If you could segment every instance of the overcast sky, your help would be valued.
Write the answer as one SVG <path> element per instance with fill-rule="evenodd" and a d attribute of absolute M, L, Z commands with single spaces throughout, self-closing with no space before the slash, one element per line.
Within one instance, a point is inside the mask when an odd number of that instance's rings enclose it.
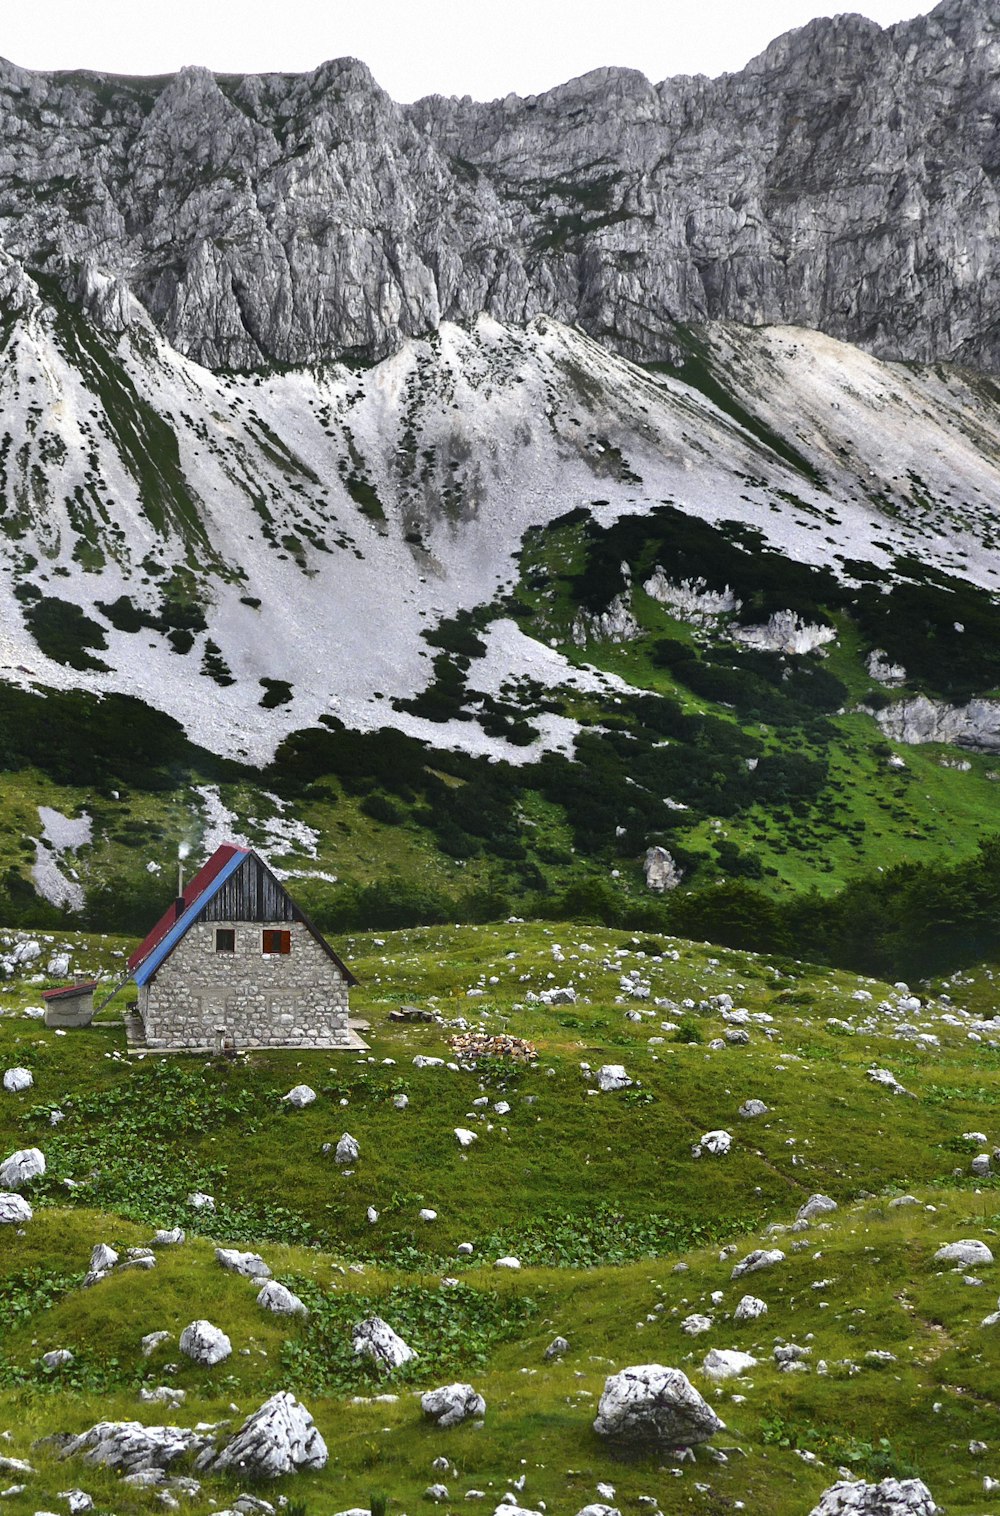
<path fill-rule="evenodd" d="M 305 71 L 328 59 L 351 54 L 364 60 L 388 92 L 401 102 L 434 92 L 490 99 L 512 92 L 534 94 L 600 65 L 611 64 L 637 67 L 655 81 L 676 73 L 718 73 L 739 69 L 774 37 L 817 16 L 855 9 L 884 25 L 933 9 L 921 0 L 867 0 L 826 7 L 814 0 L 169 0 L 165 3 L 119 0 L 0 0 L 0 55 L 30 69 L 80 68 L 139 74 L 171 72 L 186 64 L 202 64 L 220 72 Z"/>

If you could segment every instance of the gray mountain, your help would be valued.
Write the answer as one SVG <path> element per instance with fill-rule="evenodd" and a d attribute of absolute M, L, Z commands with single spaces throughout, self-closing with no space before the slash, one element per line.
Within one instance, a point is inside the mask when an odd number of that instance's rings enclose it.
<path fill-rule="evenodd" d="M 0 235 L 9 254 L 33 272 L 56 279 L 102 324 L 116 331 L 129 323 L 133 294 L 176 349 L 215 369 L 306 363 L 334 355 L 385 356 L 447 320 L 467 325 L 482 311 L 514 327 L 545 313 L 640 361 L 669 358 L 675 324 L 717 319 L 807 325 L 889 357 L 1000 367 L 997 102 L 1000 91 L 1000 11 L 995 0 L 946 0 L 929 15 L 885 29 L 857 15 L 818 20 L 777 40 L 739 74 L 649 82 L 640 73 L 606 68 L 536 97 L 491 102 L 434 98 L 400 107 L 354 59 L 331 62 L 306 75 L 217 76 L 196 67 L 165 78 L 121 78 L 88 73 L 33 73 L 0 63 Z"/>

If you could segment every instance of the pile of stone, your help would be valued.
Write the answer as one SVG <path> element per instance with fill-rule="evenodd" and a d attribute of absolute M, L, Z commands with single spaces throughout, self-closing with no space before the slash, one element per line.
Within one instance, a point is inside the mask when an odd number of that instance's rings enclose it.
<path fill-rule="evenodd" d="M 533 1063 L 538 1056 L 535 1046 L 527 1040 L 507 1034 L 495 1035 L 480 1031 L 466 1031 L 450 1039 L 450 1045 L 461 1062 L 472 1063 L 491 1058 L 509 1059 L 523 1063 Z"/>

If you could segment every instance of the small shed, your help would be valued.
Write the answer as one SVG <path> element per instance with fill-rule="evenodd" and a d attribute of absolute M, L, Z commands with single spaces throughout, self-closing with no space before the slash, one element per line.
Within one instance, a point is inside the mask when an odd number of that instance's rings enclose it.
<path fill-rule="evenodd" d="M 44 1024 L 51 1028 L 76 1028 L 89 1025 L 94 1015 L 94 992 L 97 987 L 97 980 L 78 981 L 71 985 L 43 991 L 42 998 L 45 1003 Z"/>
<path fill-rule="evenodd" d="M 349 1024 L 349 988 L 358 981 L 258 853 L 247 847 L 224 843 L 187 885 L 127 962 L 137 988 L 142 1040 L 151 1049 L 221 1050 L 278 1047 L 313 1048 L 365 1047 Z"/>

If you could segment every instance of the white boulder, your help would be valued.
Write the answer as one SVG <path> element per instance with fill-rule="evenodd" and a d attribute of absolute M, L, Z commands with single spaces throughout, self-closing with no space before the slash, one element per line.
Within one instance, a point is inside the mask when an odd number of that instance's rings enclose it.
<path fill-rule="evenodd" d="M 34 1082 L 33 1076 L 30 1071 L 22 1067 L 15 1067 L 7 1069 L 3 1076 L 3 1087 L 5 1091 L 12 1093 L 19 1093 L 30 1089 Z"/>
<path fill-rule="evenodd" d="M 272 1271 L 263 1259 L 258 1254 L 231 1249 L 216 1248 L 215 1257 L 224 1269 L 250 1279 L 269 1280 L 272 1276 Z"/>
<path fill-rule="evenodd" d="M 934 1261 L 964 1266 L 981 1266 L 994 1263 L 994 1257 L 989 1247 L 983 1242 L 973 1239 L 961 1239 L 953 1243 L 943 1246 L 934 1255 Z"/>
<path fill-rule="evenodd" d="M 743 1102 L 739 1108 L 738 1114 L 744 1119 L 754 1119 L 767 1113 L 769 1109 L 763 1101 L 755 1098 L 751 1098 Z"/>
<path fill-rule="evenodd" d="M 724 1156 L 729 1153 L 732 1145 L 732 1135 L 726 1131 L 719 1128 L 708 1132 L 703 1135 L 693 1151 L 697 1157 L 703 1152 L 713 1156 Z"/>
<path fill-rule="evenodd" d="M 316 1091 L 306 1084 L 299 1084 L 294 1087 L 282 1097 L 283 1102 L 290 1104 L 294 1109 L 301 1109 L 313 1103 L 317 1098 Z"/>
<path fill-rule="evenodd" d="M 455 1128 L 454 1134 L 460 1145 L 463 1149 L 469 1148 L 478 1138 L 476 1133 L 468 1129 L 462 1128 Z"/>
<path fill-rule="evenodd" d="M 449 1428 L 471 1419 L 482 1417 L 486 1410 L 486 1400 L 468 1383 L 453 1383 L 429 1391 L 421 1396 L 421 1405 L 424 1415 L 442 1428 Z"/>
<path fill-rule="evenodd" d="M 627 1073 L 623 1065 L 605 1064 L 598 1069 L 596 1076 L 599 1089 L 603 1092 L 612 1092 L 631 1086 L 633 1081 Z"/>
<path fill-rule="evenodd" d="M 711 1349 L 705 1357 L 702 1367 L 705 1374 L 714 1380 L 719 1381 L 745 1374 L 757 1366 L 758 1360 L 749 1354 L 738 1350 Z"/>
<path fill-rule="evenodd" d="M 381 1317 L 372 1316 L 355 1325 L 352 1330 L 352 1347 L 355 1355 L 369 1358 L 385 1373 L 414 1359 L 417 1355 Z"/>
<path fill-rule="evenodd" d="M 705 1442 L 725 1425 L 680 1369 L 655 1364 L 629 1367 L 607 1378 L 593 1429 L 601 1435 L 627 1442 L 657 1442 L 670 1448 Z"/>
<path fill-rule="evenodd" d="M 46 1164 L 42 1152 L 36 1148 L 15 1151 L 0 1166 L 0 1187 L 15 1191 L 19 1190 L 46 1171 Z"/>
<path fill-rule="evenodd" d="M 279 1281 L 269 1280 L 257 1295 L 256 1302 L 259 1307 L 277 1314 L 308 1316 L 308 1309 L 300 1298 Z"/>
<path fill-rule="evenodd" d="M 767 1313 L 768 1308 L 765 1302 L 757 1297 L 747 1294 L 740 1298 L 734 1312 L 734 1321 L 741 1322 L 755 1319 Z"/>
<path fill-rule="evenodd" d="M 325 1467 L 328 1457 L 326 1445 L 307 1409 L 289 1392 L 278 1392 L 248 1418 L 220 1454 L 203 1456 L 198 1467 L 209 1467 L 214 1471 L 231 1470 L 241 1476 L 275 1478 L 305 1469 L 318 1470 Z"/>
<path fill-rule="evenodd" d="M 360 1147 L 358 1141 L 349 1133 L 345 1132 L 338 1141 L 336 1148 L 335 1158 L 338 1165 L 344 1165 L 356 1163 L 360 1156 Z"/>
<path fill-rule="evenodd" d="M 181 1334 L 179 1342 L 180 1350 L 195 1362 L 203 1366 L 212 1366 L 228 1358 L 232 1351 L 231 1341 L 225 1333 L 205 1319 L 199 1319 L 189 1324 Z"/>
<path fill-rule="evenodd" d="M 814 1194 L 799 1208 L 796 1219 L 800 1221 L 810 1221 L 821 1215 L 832 1213 L 838 1209 L 837 1203 L 830 1197 L 820 1194 Z"/>
<path fill-rule="evenodd" d="M 731 1279 L 736 1280 L 742 1278 L 747 1274 L 772 1267 L 785 1260 L 785 1254 L 779 1249 L 755 1249 L 735 1265 L 731 1273 Z"/>
<path fill-rule="evenodd" d="M 808 1516 L 937 1516 L 939 1509 L 925 1484 L 917 1478 L 901 1480 L 888 1478 L 875 1485 L 847 1480 L 840 1481 L 825 1491 Z"/>

